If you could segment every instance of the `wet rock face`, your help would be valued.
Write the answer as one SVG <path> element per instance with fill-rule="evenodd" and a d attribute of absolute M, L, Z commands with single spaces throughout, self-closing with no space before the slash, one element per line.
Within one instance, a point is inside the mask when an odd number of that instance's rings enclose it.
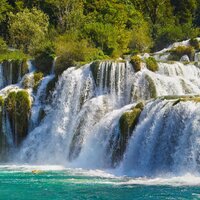
<path fill-rule="evenodd" d="M 116 166 L 122 159 L 127 147 L 129 138 L 132 136 L 133 131 L 137 124 L 141 113 L 144 107 L 144 104 L 141 102 L 136 105 L 136 106 L 132 108 L 133 109 L 122 114 L 119 121 L 119 136 L 117 141 L 116 148 L 113 152 L 112 156 L 112 160 L 113 166 Z"/>
<path fill-rule="evenodd" d="M 6 86 L 11 84 L 15 84 L 19 82 L 22 78 L 28 71 L 28 67 L 27 62 L 26 60 L 13 60 L 11 61 L 4 61 L 1 65 L 0 75 L 2 80 L 3 80 L 0 86 L 2 88 Z"/>

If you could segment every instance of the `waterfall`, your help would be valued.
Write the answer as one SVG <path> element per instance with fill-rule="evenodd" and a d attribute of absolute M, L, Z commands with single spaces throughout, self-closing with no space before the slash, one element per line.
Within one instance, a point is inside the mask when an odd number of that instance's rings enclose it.
<path fill-rule="evenodd" d="M 51 103 L 47 104 L 46 98 L 48 85 L 54 78 L 53 74 L 45 76 L 41 81 L 35 94 L 32 89 L 34 83 L 33 80 L 35 69 L 29 61 L 28 64 L 29 73 L 22 77 L 18 84 L 6 87 L 0 91 L 1 94 L 6 96 L 10 88 L 25 88 L 33 98 L 33 104 L 31 110 L 31 117 L 29 127 L 29 134 L 18 149 L 17 153 L 12 153 L 11 160 L 17 162 L 37 164 L 61 164 L 70 167 L 97 168 L 111 168 L 115 167 L 117 172 L 124 175 L 139 176 L 152 176 L 161 173 L 181 173 L 192 171 L 199 172 L 198 135 L 198 120 L 199 104 L 196 96 L 200 94 L 200 69 L 193 64 L 184 64 L 179 62 L 169 63 L 158 62 L 159 69 L 156 73 L 149 70 L 144 65 L 141 71 L 134 73 L 134 67 L 128 62 L 103 61 L 90 63 L 79 68 L 72 67 L 67 69 L 59 78 L 51 98 Z M 125 115 L 131 117 L 124 123 L 134 123 L 127 128 L 123 129 L 122 120 Z M 7 131 L 7 136 L 12 147 L 12 132 Z M 144 101 L 144 108 L 142 107 L 138 114 L 137 104 Z M 10 125 L 6 124 L 8 131 Z"/>
<path fill-rule="evenodd" d="M 38 125 L 40 121 L 40 116 L 39 116 L 41 112 L 42 112 L 44 108 L 43 108 L 45 103 L 46 91 L 47 86 L 50 81 L 54 78 L 54 75 L 51 75 L 44 77 L 39 86 L 37 90 L 37 93 L 34 98 L 34 104 L 32 105 L 31 116 L 31 125 L 30 129 L 32 129 Z"/>
<path fill-rule="evenodd" d="M 133 78 L 134 73 L 131 65 L 124 63 L 101 62 L 98 66 L 97 76 L 94 77 L 91 69 L 92 65 L 86 65 L 80 69 L 70 68 L 64 72 L 57 85 L 54 96 L 54 99 L 51 110 L 41 125 L 32 131 L 29 135 L 20 153 L 22 159 L 41 162 L 45 160 L 48 162 L 65 162 L 76 159 L 79 155 L 84 144 L 85 139 L 89 133 L 100 120 L 103 120 L 105 115 L 122 106 L 130 102 L 130 100 L 132 81 L 129 80 Z M 53 158 L 49 158 L 50 151 Z"/>
<path fill-rule="evenodd" d="M 41 163 L 58 163 L 77 166 L 78 167 L 112 167 L 112 155 L 119 138 L 119 120 L 123 113 L 130 109 L 140 100 L 147 100 L 155 96 L 197 94 L 200 92 L 199 69 L 193 65 L 184 65 L 176 62 L 174 66 L 169 64 L 159 63 L 159 72 L 153 73 L 145 68 L 141 71 L 135 74 L 132 66 L 128 62 L 122 63 L 108 61 L 94 64 L 94 63 L 86 65 L 79 69 L 74 68 L 70 68 L 63 73 L 59 80 L 53 95 L 54 100 L 43 122 L 30 133 L 19 152 L 17 159 L 23 161 Z M 161 116 L 157 121 L 162 120 Z M 146 106 L 142 116 L 146 111 Z M 157 112 L 161 114 L 158 108 Z M 190 71 L 193 71 L 189 76 Z M 157 107 L 155 102 L 155 108 Z"/>
<path fill-rule="evenodd" d="M 134 176 L 153 176 L 159 174 L 172 173 L 180 175 L 189 172 L 193 173 L 200 172 L 200 145 L 199 141 L 200 135 L 199 126 L 200 114 L 199 116 L 200 108 L 200 104 L 195 102 L 187 101 L 189 102 L 181 102 L 175 105 L 173 101 L 164 100 L 164 101 L 157 100 L 157 101 L 149 103 L 145 108 L 141 115 L 137 128 L 134 130 L 133 135 L 129 142 L 128 148 L 123 161 L 120 167 L 122 173 Z"/>

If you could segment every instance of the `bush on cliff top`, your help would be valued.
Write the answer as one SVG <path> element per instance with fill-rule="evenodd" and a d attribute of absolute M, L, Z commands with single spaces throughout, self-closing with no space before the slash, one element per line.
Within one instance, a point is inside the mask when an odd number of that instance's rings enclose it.
<path fill-rule="evenodd" d="M 133 65 L 135 72 L 137 72 L 141 70 L 141 65 L 142 61 L 140 57 L 137 55 L 133 56 L 132 55 L 130 63 Z"/>

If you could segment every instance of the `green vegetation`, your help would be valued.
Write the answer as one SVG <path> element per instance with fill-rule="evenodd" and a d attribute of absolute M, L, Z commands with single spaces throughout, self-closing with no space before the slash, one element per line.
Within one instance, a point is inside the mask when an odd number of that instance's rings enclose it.
<path fill-rule="evenodd" d="M 0 62 L 4 61 L 4 60 L 8 61 L 9 60 L 25 60 L 29 58 L 29 56 L 28 56 L 21 51 L 15 50 L 17 51 L 5 51 L 2 53 L 0 53 Z"/>
<path fill-rule="evenodd" d="M 50 72 L 53 59 L 57 57 L 55 70 L 58 75 L 64 70 L 81 62 L 90 62 L 94 60 L 99 60 L 107 58 L 115 58 L 135 52 L 145 52 L 158 50 L 174 42 L 190 38 L 195 38 L 200 35 L 200 4 L 199 0 L 184 1 L 172 0 L 166 0 L 162 1 L 156 0 L 139 0 L 135 1 L 131 0 L 100 0 L 96 1 L 86 0 L 45 0 L 41 1 L 35 0 L 31 1 L 23 0 L 1 0 L 0 11 L 0 61 L 7 59 L 22 58 L 27 54 L 34 58 L 36 67 L 45 74 Z M 195 49 L 199 49 L 196 39 L 192 39 L 190 42 Z M 177 59 L 180 57 L 180 52 L 175 51 L 173 56 Z M 17 49 L 21 51 L 7 51 L 7 46 Z M 191 58 L 192 52 L 187 52 Z M 22 56 L 21 52 L 25 53 Z"/>
<path fill-rule="evenodd" d="M 193 60 L 195 52 L 195 51 L 194 47 L 190 46 L 179 46 L 175 48 L 170 51 L 170 59 L 179 61 L 180 60 L 182 56 L 187 55 L 191 61 L 192 60 Z"/>
<path fill-rule="evenodd" d="M 47 44 L 49 45 L 45 44 L 48 45 L 39 50 L 38 51 L 35 55 L 34 64 L 38 70 L 46 74 L 50 73 L 52 68 L 53 63 L 55 56 L 53 47 L 49 44 Z"/>
<path fill-rule="evenodd" d="M 118 146 L 113 153 L 112 158 L 113 156 L 113 161 L 114 165 L 120 161 L 125 151 L 127 146 L 128 140 L 131 136 L 137 124 L 141 113 L 144 107 L 144 104 L 141 102 L 136 105 L 136 106 L 132 108 L 133 109 L 124 113 L 123 113 L 119 121 L 119 127 L 120 133 L 118 143 L 119 143 Z"/>
<path fill-rule="evenodd" d="M 135 72 L 137 72 L 141 70 L 141 66 L 142 62 L 141 58 L 137 55 L 131 57 L 131 61 L 130 61 L 134 68 Z"/>
<path fill-rule="evenodd" d="M 10 92 L 6 98 L 5 101 L 5 107 L 6 111 L 8 114 L 11 125 L 14 135 L 15 145 L 19 145 L 26 136 L 28 132 L 28 121 L 30 116 L 31 104 L 30 98 L 28 93 L 24 90 L 20 90 L 22 91 L 14 92 Z"/>
<path fill-rule="evenodd" d="M 155 58 L 154 57 L 150 57 L 145 60 L 146 61 L 146 65 L 149 70 L 154 72 L 157 71 L 158 71 L 158 64 Z"/>
<path fill-rule="evenodd" d="M 37 8 L 33 8 L 30 10 L 26 8 L 21 11 L 15 14 L 10 12 L 9 17 L 9 33 L 12 45 L 16 48 L 23 50 L 25 53 L 29 53 L 33 55 L 34 55 L 35 51 L 37 51 L 39 45 L 40 47 L 44 40 L 45 42 L 47 31 L 48 33 L 48 24 L 49 26 L 48 20 L 48 16 L 41 11 L 36 9 Z"/>
<path fill-rule="evenodd" d="M 39 85 L 41 81 L 44 76 L 45 75 L 41 72 L 35 72 L 34 75 L 33 79 L 34 79 L 33 91 L 36 93 Z"/>
<path fill-rule="evenodd" d="M 16 107 L 16 130 L 17 128 L 16 132 L 18 137 L 18 144 L 25 138 L 28 132 L 28 123 L 30 115 L 31 105 L 30 99 L 29 98 L 29 94 L 25 91 L 18 91 L 16 94 L 16 101 L 15 99 Z"/>

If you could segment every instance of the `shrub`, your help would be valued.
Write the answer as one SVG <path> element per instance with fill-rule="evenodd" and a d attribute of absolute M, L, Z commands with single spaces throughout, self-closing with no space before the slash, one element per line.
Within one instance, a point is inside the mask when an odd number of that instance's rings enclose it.
<path fill-rule="evenodd" d="M 199 50 L 200 49 L 200 45 L 199 41 L 195 38 L 192 38 L 192 40 L 191 38 L 189 42 L 192 47 L 194 47 L 194 49 Z"/>
<path fill-rule="evenodd" d="M 135 72 L 137 72 L 141 70 L 141 62 L 142 62 L 141 58 L 137 55 L 133 56 L 132 55 L 130 63 L 133 65 Z"/>
<path fill-rule="evenodd" d="M 50 44 L 48 45 L 44 47 L 43 47 L 35 53 L 35 58 L 33 62 L 36 68 L 40 71 L 46 74 L 50 73 L 52 69 L 53 62 L 55 55 L 53 46 Z"/>
<path fill-rule="evenodd" d="M 150 34 L 149 27 L 145 24 L 142 26 L 137 28 L 136 30 L 132 31 L 131 35 L 131 39 L 129 44 L 128 47 L 132 50 L 138 50 L 140 52 L 144 52 L 148 51 L 153 44 L 152 39 L 150 36 Z"/>
<path fill-rule="evenodd" d="M 90 62 L 90 61 L 104 58 L 104 55 L 102 51 L 98 49 L 93 47 L 86 39 L 80 39 L 78 35 L 75 33 L 68 33 L 62 36 L 61 36 L 56 40 L 55 45 L 57 58 L 55 68 L 55 72 L 56 74 L 60 74 L 69 67 L 74 66 L 79 62 Z"/>
<path fill-rule="evenodd" d="M 158 70 L 158 64 L 155 58 L 154 57 L 150 57 L 145 60 L 146 61 L 146 65 L 149 70 L 154 72 Z"/>

